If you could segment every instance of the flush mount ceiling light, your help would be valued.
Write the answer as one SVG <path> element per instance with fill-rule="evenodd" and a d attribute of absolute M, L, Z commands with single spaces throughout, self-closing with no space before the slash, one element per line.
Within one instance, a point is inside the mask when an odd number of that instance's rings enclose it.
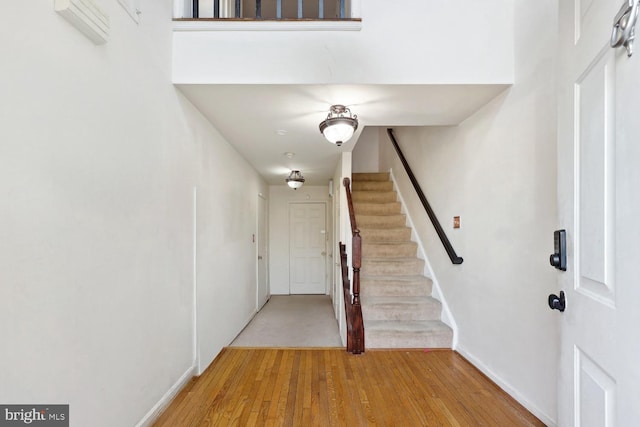
<path fill-rule="evenodd" d="M 349 108 L 342 105 L 332 105 L 326 119 L 320 123 L 319 127 L 320 131 L 328 141 L 337 145 L 337 146 L 341 146 L 343 142 L 347 142 L 353 135 L 358 126 L 357 116 L 352 114 Z"/>
<path fill-rule="evenodd" d="M 300 171 L 298 170 L 292 170 L 288 178 L 286 178 L 287 185 L 291 188 L 295 190 L 296 190 L 301 187 L 305 181 L 305 180 Z"/>

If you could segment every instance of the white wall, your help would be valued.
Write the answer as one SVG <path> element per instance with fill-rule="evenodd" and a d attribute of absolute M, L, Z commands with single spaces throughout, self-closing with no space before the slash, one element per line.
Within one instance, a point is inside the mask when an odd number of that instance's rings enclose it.
<path fill-rule="evenodd" d="M 5 53 L 0 73 L 3 88 L 0 109 L 0 331 L 3 343 L 0 353 L 0 403 L 70 403 L 72 426 L 128 426 L 137 424 L 171 388 L 190 375 L 194 364 L 193 339 L 194 274 L 193 263 L 193 187 L 198 186 L 198 272 L 201 322 L 201 350 L 200 366 L 206 366 L 221 345 L 243 328 L 243 321 L 255 307 L 255 287 L 250 299 L 249 290 L 255 282 L 255 258 L 250 235 L 255 232 L 257 191 L 266 192 L 266 185 L 171 84 L 171 4 L 167 2 L 144 2 L 140 25 L 136 25 L 116 1 L 99 2 L 111 19 L 111 39 L 105 46 L 96 46 L 53 11 L 53 2 L 10 1 L 3 5 L 3 24 L 0 30 L 0 50 Z M 239 173 L 244 177 L 242 188 L 230 176 Z"/>
<path fill-rule="evenodd" d="M 352 151 L 352 173 L 371 172 L 377 172 L 379 167 L 380 160 L 379 159 L 379 131 L 377 127 L 366 127 L 362 132 L 355 146 Z"/>
<path fill-rule="evenodd" d="M 511 83 L 513 79 L 512 0 L 458 1 L 426 0 L 422 1 L 408 0 L 395 1 L 391 6 L 387 0 L 368 0 L 362 4 L 362 23 L 360 31 L 229 31 L 228 23 L 188 23 L 192 28 L 199 27 L 200 31 L 175 31 L 174 36 L 174 83 L 206 83 L 229 84 L 233 83 L 314 84 L 382 84 Z M 225 25 L 226 31 L 212 30 L 217 25 Z M 234 23 L 241 28 L 248 23 Z"/>
<path fill-rule="evenodd" d="M 269 273 L 270 290 L 272 295 L 289 295 L 289 208 L 291 202 L 321 202 L 326 204 L 327 230 L 327 236 L 332 235 L 329 228 L 330 222 L 329 218 L 330 212 L 329 208 L 331 205 L 329 195 L 328 182 L 326 186 L 316 186 L 306 185 L 295 191 L 284 185 L 273 185 L 269 187 L 269 252 L 270 256 Z M 327 272 L 329 272 L 331 257 L 327 256 Z M 327 248 L 332 246 L 329 240 Z"/>
<path fill-rule="evenodd" d="M 256 247 L 258 203 L 258 193 L 267 194 L 268 186 L 251 167 L 202 116 L 189 123 L 197 142 L 195 160 L 200 163 L 198 180 L 197 215 L 197 279 L 198 373 L 203 372 L 217 354 L 237 336 L 257 311 L 257 266 Z M 201 131 L 205 138 L 200 138 Z"/>
<path fill-rule="evenodd" d="M 556 226 L 556 172 L 554 60 L 556 35 L 554 30 L 541 31 L 542 27 L 555 30 L 557 1 L 545 0 L 540 2 L 515 2 L 515 18 L 520 24 L 515 31 L 516 85 L 457 127 L 421 128 L 396 128 L 395 132 L 403 151 L 455 249 L 465 262 L 457 267 L 451 263 L 416 197 L 407 198 L 408 208 L 459 329 L 458 350 L 550 426 L 556 421 L 556 365 L 558 353 L 557 314 L 547 307 L 547 294 L 557 291 L 554 270 L 547 261 L 553 247 L 552 234 Z M 393 169 L 405 196 L 414 194 L 389 141 L 385 130 L 381 128 L 381 170 Z M 452 217 L 461 215 L 461 229 L 452 230 Z"/>

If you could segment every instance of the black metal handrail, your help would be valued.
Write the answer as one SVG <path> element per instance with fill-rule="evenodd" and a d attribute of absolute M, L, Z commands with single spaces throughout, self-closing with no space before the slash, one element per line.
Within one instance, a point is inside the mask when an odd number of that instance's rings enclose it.
<path fill-rule="evenodd" d="M 387 132 L 391 141 L 400 160 L 404 167 L 407 174 L 435 229 L 450 259 L 453 264 L 463 264 L 463 258 L 458 256 L 446 235 L 436 216 L 427 199 L 409 165 L 401 150 L 393 133 L 393 129 L 389 128 L 388 127 Z"/>
<path fill-rule="evenodd" d="M 297 2 L 297 16 L 284 17 L 282 12 L 283 0 L 276 0 L 276 14 L 275 19 L 279 20 L 295 18 L 299 19 L 303 19 L 303 0 L 287 0 L 290 2 Z M 346 0 L 339 0 L 338 5 L 337 16 L 329 19 L 348 19 L 346 13 Z M 318 0 L 318 16 L 313 19 L 325 19 L 325 5 L 324 7 L 325 0 Z M 213 4 L 213 18 L 220 19 L 220 0 L 211 0 Z M 262 19 L 262 0 L 255 0 L 255 19 Z M 235 18 L 243 18 L 242 13 L 241 0 L 235 0 L 234 4 Z M 192 18 L 197 19 L 199 18 L 199 0 L 192 0 Z"/>

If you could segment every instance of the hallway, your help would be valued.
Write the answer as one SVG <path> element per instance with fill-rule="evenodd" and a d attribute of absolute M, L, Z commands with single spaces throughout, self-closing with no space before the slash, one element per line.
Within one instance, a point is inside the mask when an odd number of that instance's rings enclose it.
<path fill-rule="evenodd" d="M 337 321 L 334 316 L 330 297 L 326 295 L 275 295 L 269 300 L 232 343 L 231 347 L 342 347 Z"/>

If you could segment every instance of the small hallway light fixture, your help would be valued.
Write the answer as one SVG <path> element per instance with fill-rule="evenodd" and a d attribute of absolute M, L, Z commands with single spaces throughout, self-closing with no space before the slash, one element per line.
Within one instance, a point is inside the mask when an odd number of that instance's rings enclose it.
<path fill-rule="evenodd" d="M 348 141 L 353 135 L 358 126 L 358 121 L 357 116 L 352 114 L 349 108 L 348 108 L 343 105 L 332 105 L 326 119 L 320 123 L 319 127 L 320 131 L 328 141 L 339 146 Z"/>
<path fill-rule="evenodd" d="M 287 185 L 291 188 L 295 190 L 299 189 L 304 184 L 305 180 L 303 176 L 299 170 L 292 170 L 288 178 L 286 178 Z"/>

